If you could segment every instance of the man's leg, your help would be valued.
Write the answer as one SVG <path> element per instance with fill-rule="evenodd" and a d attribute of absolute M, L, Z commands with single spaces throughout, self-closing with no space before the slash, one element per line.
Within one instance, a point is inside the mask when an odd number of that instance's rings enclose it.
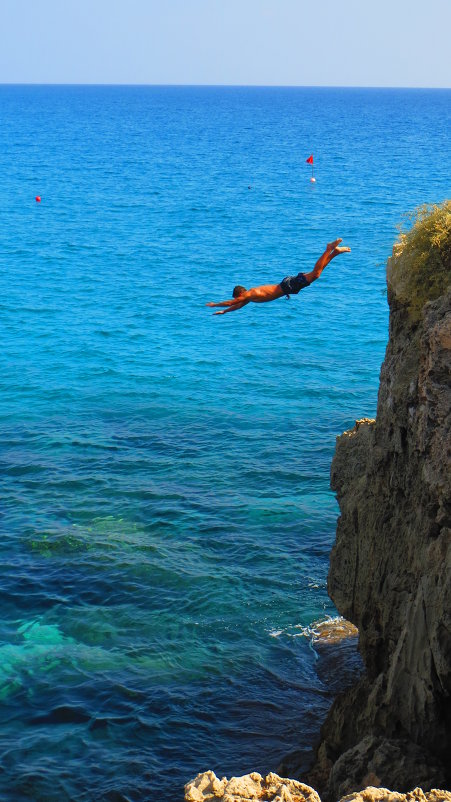
<path fill-rule="evenodd" d="M 324 269 L 330 262 L 330 261 L 341 253 L 350 252 L 350 248 L 344 246 L 339 248 L 339 244 L 343 241 L 339 238 L 333 242 L 328 244 L 325 251 L 317 261 L 312 271 L 304 274 L 309 284 L 319 278 Z"/>

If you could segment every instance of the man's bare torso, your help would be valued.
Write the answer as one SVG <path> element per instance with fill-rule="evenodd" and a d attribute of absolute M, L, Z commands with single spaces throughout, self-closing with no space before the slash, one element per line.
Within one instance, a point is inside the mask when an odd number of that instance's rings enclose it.
<path fill-rule="evenodd" d="M 253 290 L 248 292 L 250 293 L 249 301 L 256 303 L 261 303 L 276 299 L 283 296 L 284 294 L 280 284 L 269 284 L 267 285 L 262 285 L 252 289 Z"/>

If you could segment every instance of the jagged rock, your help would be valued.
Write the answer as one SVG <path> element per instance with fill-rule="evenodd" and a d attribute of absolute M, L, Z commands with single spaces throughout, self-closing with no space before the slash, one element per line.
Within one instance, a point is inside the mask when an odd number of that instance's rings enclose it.
<path fill-rule="evenodd" d="M 447 791 L 435 789 L 425 793 L 419 786 L 410 792 L 405 794 L 388 790 L 387 788 L 373 787 L 369 786 L 365 790 L 350 794 L 342 798 L 339 802 L 451 802 L 451 793 Z"/>
<path fill-rule="evenodd" d="M 185 802 L 209 802 L 213 800 L 220 802 L 249 802 L 259 800 L 267 802 L 321 802 L 319 796 L 312 788 L 298 781 L 281 778 L 276 774 L 270 773 L 264 778 L 256 772 L 240 777 L 232 777 L 229 781 L 224 776 L 220 781 L 212 771 L 207 771 L 199 775 L 185 786 Z"/>
<path fill-rule="evenodd" d="M 312 788 L 297 781 L 283 778 L 271 772 L 264 778 L 257 772 L 228 780 L 224 776 L 220 781 L 212 770 L 200 774 L 185 786 L 185 802 L 255 802 L 314 802 L 321 802 L 319 796 Z M 364 789 L 343 796 L 339 802 L 451 802 L 451 792 L 435 789 L 425 793 L 419 786 L 407 793 L 394 792 L 382 787 L 369 786 Z M 378 782 L 378 776 L 371 769 L 367 775 L 367 781 Z M 377 760 L 373 767 L 377 769 Z M 381 759 L 385 760 L 384 756 L 380 755 Z"/>
<path fill-rule="evenodd" d="M 328 590 L 340 613 L 359 627 L 359 648 L 367 671 L 360 681 L 336 700 L 323 729 L 315 767 L 307 778 L 326 799 L 335 800 L 346 791 L 346 773 L 349 790 L 361 787 L 368 772 L 373 772 L 380 782 L 405 791 L 420 783 L 425 790 L 451 780 L 449 757 L 451 753 L 451 457 L 451 289 L 451 203 L 446 210 L 447 244 L 440 262 L 441 291 L 431 267 L 432 302 L 427 300 L 428 286 L 427 262 L 421 253 L 421 271 L 408 276 L 409 259 L 417 258 L 418 244 L 411 251 L 401 248 L 402 264 L 398 271 L 399 247 L 388 267 L 388 296 L 390 308 L 389 342 L 381 372 L 376 421 L 365 419 L 338 439 L 331 471 L 331 485 L 336 490 L 340 508 L 336 542 L 331 555 Z"/>

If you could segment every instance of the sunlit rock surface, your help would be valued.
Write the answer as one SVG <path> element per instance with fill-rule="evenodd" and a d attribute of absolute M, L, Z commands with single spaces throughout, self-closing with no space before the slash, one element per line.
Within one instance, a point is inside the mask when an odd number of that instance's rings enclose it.
<path fill-rule="evenodd" d="M 199 775 L 185 786 L 185 802 L 207 802 L 212 799 L 221 802 L 247 802 L 247 800 L 265 800 L 265 802 L 320 802 L 318 794 L 311 788 L 298 781 L 282 778 L 272 772 L 265 777 L 256 772 L 239 777 L 226 778 L 218 779 L 212 770 Z"/>
<path fill-rule="evenodd" d="M 343 797 L 339 802 L 451 802 L 451 793 L 447 791 L 434 789 L 426 793 L 419 787 L 407 793 L 401 793 L 389 790 L 385 788 L 372 787 L 368 787 L 362 791 L 356 792 Z"/>
<path fill-rule="evenodd" d="M 212 770 L 200 774 L 185 786 L 185 802 L 245 802 L 299 802 L 321 802 L 317 793 L 310 787 L 294 780 L 279 777 L 277 774 L 271 773 L 264 777 L 255 772 L 239 777 L 218 779 Z M 451 802 L 451 793 L 443 790 L 432 790 L 426 793 L 419 787 L 408 793 L 399 793 L 383 788 L 371 786 L 343 797 L 339 802 Z"/>

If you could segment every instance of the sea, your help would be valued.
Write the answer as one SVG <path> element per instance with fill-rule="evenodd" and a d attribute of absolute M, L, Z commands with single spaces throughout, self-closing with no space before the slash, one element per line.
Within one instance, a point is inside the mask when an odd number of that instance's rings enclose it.
<path fill-rule="evenodd" d="M 182 801 L 184 783 L 210 768 L 220 776 L 274 770 L 287 753 L 311 751 L 344 670 L 329 660 L 329 673 L 322 671 L 312 635 L 316 624 L 339 615 L 327 595 L 328 562 L 339 510 L 328 480 L 336 437 L 362 417 L 376 415 L 379 373 L 389 333 L 385 267 L 400 225 L 408 228 L 412 209 L 450 197 L 451 90 L 227 87 L 2 85 L 0 89 L 0 456 L 2 481 L 0 527 L 0 799 L 5 802 Z M 338 237 L 352 250 L 332 261 L 319 280 L 296 296 L 217 317 L 205 304 L 230 299 L 233 285 L 256 286 L 311 269 L 328 241 Z M 313 153 L 315 184 L 306 159 Z"/>

